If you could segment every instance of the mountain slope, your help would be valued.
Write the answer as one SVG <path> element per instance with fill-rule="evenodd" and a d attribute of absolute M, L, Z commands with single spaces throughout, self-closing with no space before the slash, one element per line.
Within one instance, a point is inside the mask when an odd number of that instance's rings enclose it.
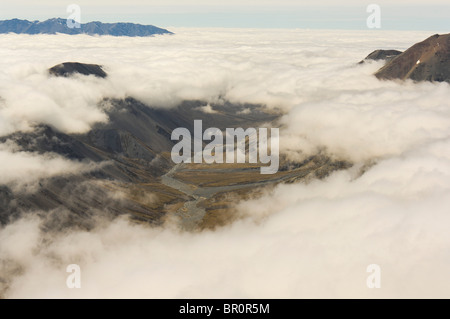
<path fill-rule="evenodd" d="M 188 196 L 162 184 L 159 179 L 174 165 L 170 158 L 170 152 L 175 142 L 171 140 L 171 132 L 178 127 L 186 127 L 192 131 L 194 119 L 202 119 L 206 127 L 214 126 L 223 129 L 227 127 L 256 125 L 275 119 L 276 115 L 264 113 L 259 106 L 223 104 L 213 106 L 217 113 L 211 114 L 205 113 L 200 109 L 206 102 L 196 101 L 186 101 L 173 108 L 159 108 L 146 105 L 132 98 L 127 98 L 122 100 L 108 99 L 98 102 L 109 105 L 105 108 L 109 119 L 108 123 L 100 123 L 84 134 L 66 134 L 46 125 L 37 125 L 32 132 L 20 132 L 0 137 L 0 143 L 11 142 L 23 153 L 56 154 L 61 157 L 72 161 L 95 164 L 95 169 L 84 173 L 63 175 L 39 180 L 37 187 L 28 192 L 18 192 L 5 185 L 0 185 L 0 224 L 4 224 L 29 211 L 37 212 L 49 223 L 46 227 L 53 228 L 70 227 L 74 226 L 88 228 L 95 222 L 95 216 L 102 215 L 111 218 L 120 214 L 130 214 L 134 218 L 158 225 L 167 212 L 189 200 Z M 71 77 L 75 72 L 93 76 L 100 71 L 107 75 L 98 65 L 75 63 L 62 63 L 48 70 L 55 76 L 64 76 Z M 239 115 L 239 112 L 250 107 L 253 109 L 249 114 Z"/>

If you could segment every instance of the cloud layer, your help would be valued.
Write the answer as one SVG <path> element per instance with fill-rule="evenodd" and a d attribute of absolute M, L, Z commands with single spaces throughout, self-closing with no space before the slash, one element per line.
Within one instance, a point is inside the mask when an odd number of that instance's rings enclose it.
<path fill-rule="evenodd" d="M 2 290 L 6 297 L 392 297 L 450 297 L 450 280 L 448 251 L 450 239 L 447 231 L 450 183 L 450 86 L 446 84 L 377 81 L 371 74 L 382 65 L 378 62 L 356 65 L 359 60 L 375 49 L 404 49 L 427 37 L 428 33 L 389 32 L 277 30 L 211 30 L 177 29 L 176 35 L 151 38 L 123 38 L 72 36 L 0 36 L 1 48 L 0 130 L 3 135 L 19 130 L 29 130 L 37 123 L 49 124 L 64 132 L 86 132 L 96 121 L 108 121 L 97 101 L 105 97 L 133 96 L 153 106 L 170 107 L 184 99 L 202 99 L 209 103 L 222 101 L 261 103 L 288 113 L 281 121 L 280 141 L 282 151 L 298 159 L 324 149 L 328 154 L 356 163 L 351 169 L 333 174 L 326 179 L 305 184 L 280 185 L 260 198 L 238 204 L 242 219 L 225 228 L 196 234 L 180 232 L 169 224 L 161 228 L 132 225 L 122 219 L 102 224 L 90 232 L 76 231 L 59 234 L 43 233 L 39 227 L 41 221 L 32 216 L 0 229 L 0 277 L 8 278 Z M 110 76 L 105 80 L 86 77 L 58 79 L 47 76 L 45 69 L 66 60 L 102 64 Z M 2 157 L 19 156 L 22 162 L 50 175 L 76 166 L 65 163 L 45 169 L 45 157 L 0 151 Z M 78 263 L 82 271 L 82 289 L 69 290 L 66 286 L 66 265 Z M 382 269 L 382 289 L 367 289 L 366 266 L 377 263 Z"/>

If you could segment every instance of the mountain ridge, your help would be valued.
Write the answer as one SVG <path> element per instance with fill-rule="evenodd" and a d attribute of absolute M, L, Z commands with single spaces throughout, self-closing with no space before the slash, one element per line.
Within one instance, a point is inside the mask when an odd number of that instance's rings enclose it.
<path fill-rule="evenodd" d="M 23 34 L 29 34 L 33 35 L 38 34 L 55 34 L 59 33 L 73 35 L 79 34 L 96 35 L 124 36 L 135 37 L 143 37 L 164 34 L 173 34 L 173 33 L 165 29 L 150 25 L 146 25 L 131 23 L 120 22 L 116 23 L 103 23 L 99 21 L 94 21 L 83 24 L 80 24 L 80 28 L 69 28 L 67 24 L 68 19 L 54 18 L 43 21 L 34 20 L 34 21 L 16 19 L 4 20 L 0 20 L 0 34 L 12 33 Z"/>

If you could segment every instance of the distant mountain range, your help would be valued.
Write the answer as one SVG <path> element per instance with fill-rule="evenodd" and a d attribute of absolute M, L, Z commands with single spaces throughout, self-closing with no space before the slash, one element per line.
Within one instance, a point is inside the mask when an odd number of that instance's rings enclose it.
<path fill-rule="evenodd" d="M 80 24 L 80 28 L 69 28 L 66 19 L 58 18 L 54 18 L 43 21 L 32 21 L 16 19 L 0 21 L 0 33 L 35 34 L 53 34 L 60 33 L 73 35 L 76 34 L 101 35 L 140 37 L 151 36 L 157 34 L 173 34 L 170 31 L 150 25 L 145 25 L 130 23 L 104 23 L 96 21 L 84 24 Z"/>

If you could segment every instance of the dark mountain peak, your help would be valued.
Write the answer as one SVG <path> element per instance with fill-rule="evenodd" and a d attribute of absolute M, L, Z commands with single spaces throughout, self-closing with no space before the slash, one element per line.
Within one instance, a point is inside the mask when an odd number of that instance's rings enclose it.
<path fill-rule="evenodd" d="M 450 33 L 442 35 L 436 34 L 431 36 L 425 40 L 414 45 L 393 59 L 374 74 L 378 79 L 411 79 L 417 81 L 427 81 L 450 82 Z"/>
<path fill-rule="evenodd" d="M 151 36 L 157 34 L 172 34 L 170 31 L 150 25 L 146 25 L 130 23 L 103 23 L 98 21 L 81 24 L 79 28 L 69 28 L 67 24 L 67 20 L 62 18 L 53 18 L 43 21 L 32 21 L 16 19 L 6 20 L 0 21 L 0 33 L 36 34 L 54 34 L 58 33 L 69 34 L 107 35 L 116 36 L 125 36 L 136 37 Z"/>
<path fill-rule="evenodd" d="M 62 76 L 66 77 L 71 75 L 75 73 L 86 75 L 94 75 L 98 77 L 105 78 L 107 75 L 103 70 L 100 65 L 92 64 L 87 64 L 75 62 L 64 62 L 66 63 L 59 64 L 49 69 L 49 73 L 56 76 Z"/>

